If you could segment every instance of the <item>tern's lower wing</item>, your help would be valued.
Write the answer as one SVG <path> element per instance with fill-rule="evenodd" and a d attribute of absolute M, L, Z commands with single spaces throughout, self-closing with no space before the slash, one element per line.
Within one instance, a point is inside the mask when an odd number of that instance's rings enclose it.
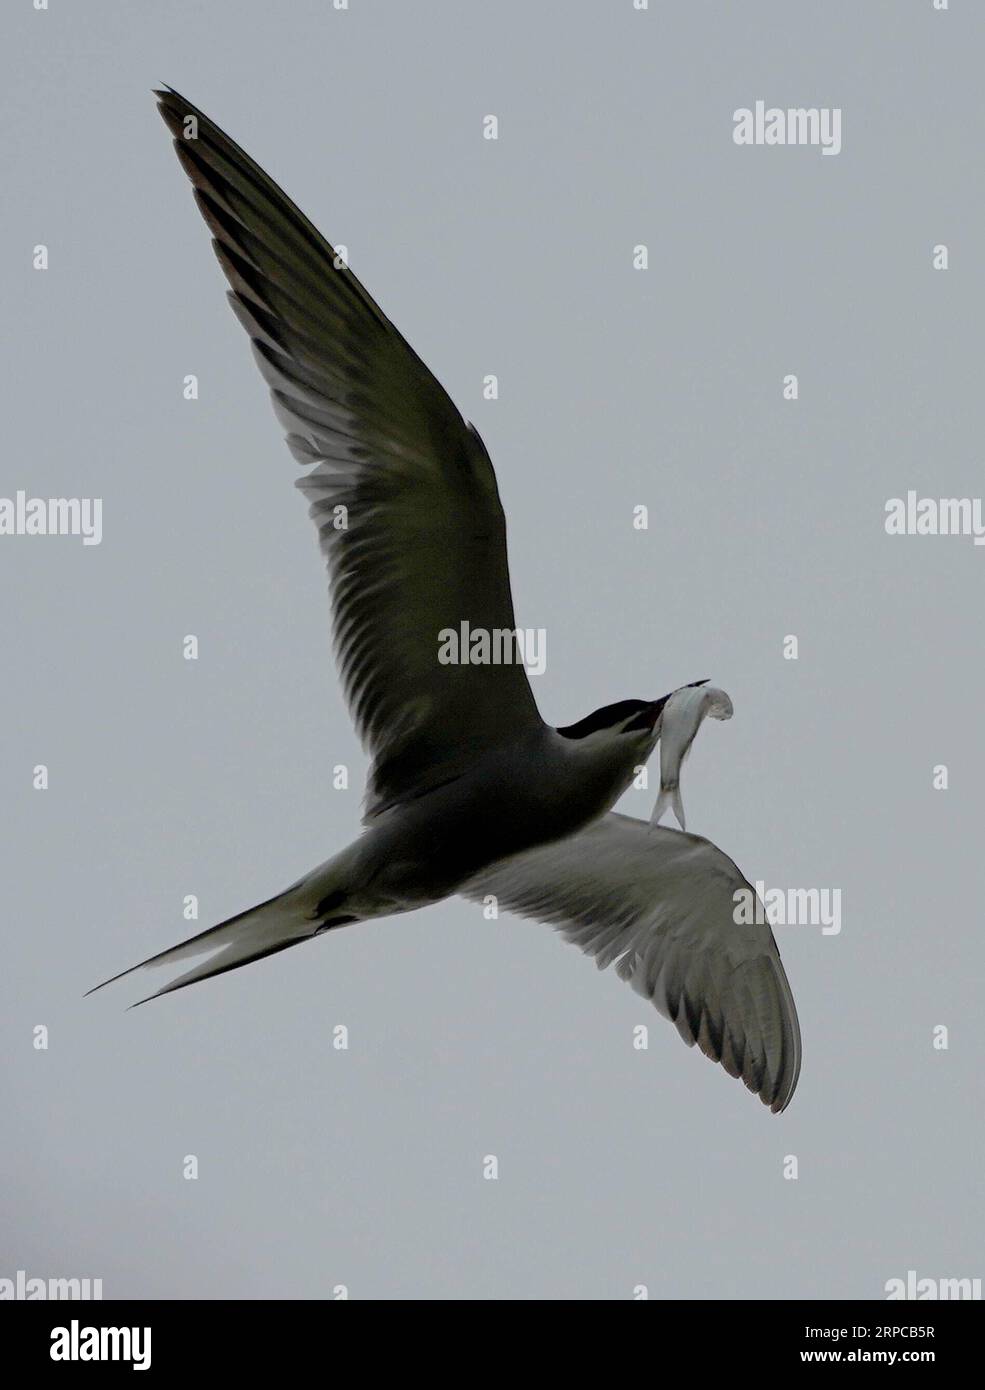
<path fill-rule="evenodd" d="M 481 752 L 541 723 L 525 672 L 516 661 L 483 665 L 441 658 L 454 654 L 445 633 L 505 633 L 515 627 L 507 561 L 505 523 L 492 465 L 476 430 L 466 423 L 440 384 L 308 219 L 244 151 L 200 111 L 173 91 L 161 91 L 158 101 L 231 289 L 231 304 L 248 333 L 294 456 L 311 470 L 297 482 L 308 498 L 332 581 L 335 638 L 345 690 L 359 731 L 375 757 L 368 792 L 368 814 L 457 774 Z"/>
<path fill-rule="evenodd" d="M 461 891 L 472 900 L 493 894 L 502 907 L 553 925 L 604 968 L 616 961 L 618 974 L 676 1025 L 681 1037 L 741 1080 L 777 1113 L 792 1099 L 800 1071 L 801 1041 L 795 1003 L 768 923 L 755 921 L 756 894 L 730 859 L 705 839 L 611 812 L 577 835 L 512 857 L 482 872 Z"/>

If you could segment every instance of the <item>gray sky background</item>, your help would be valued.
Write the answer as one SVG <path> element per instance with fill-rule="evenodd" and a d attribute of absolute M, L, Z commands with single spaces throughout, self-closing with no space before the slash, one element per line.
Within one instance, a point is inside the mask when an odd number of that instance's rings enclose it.
<path fill-rule="evenodd" d="M 982 550 L 966 538 L 887 538 L 883 505 L 893 495 L 982 495 L 983 6 L 958 2 L 942 15 L 926 0 L 713 4 L 391 2 L 125 3 L 16 0 L 2 17 L 4 453 L 0 491 L 104 498 L 104 542 L 0 537 L 2 875 L 0 1273 L 102 1277 L 106 1296 L 291 1296 L 537 1298 L 717 1297 L 880 1297 L 891 1276 L 982 1276 L 981 1251 Z M 342 702 L 328 640 L 327 584 L 292 464 L 150 91 L 160 81 L 175 85 L 239 140 L 326 233 L 482 433 L 496 465 L 507 516 L 518 622 L 548 629 L 548 665 L 534 692 L 551 723 L 709 675 L 734 697 L 734 721 L 705 725 L 685 773 L 689 823 L 769 885 L 842 889 L 843 930 L 776 929 L 805 1036 L 803 1075 L 791 1109 L 776 1119 L 622 984 L 533 922 L 488 922 L 462 901 L 354 928 L 128 1014 L 126 988 L 81 1000 L 94 982 L 279 890 L 355 835 L 365 762 Z M 731 112 L 755 103 L 843 108 L 843 150 L 735 147 Z M 648 816 L 655 790 L 629 792 L 622 809 Z M 199 926 L 182 920 L 184 894 L 200 896 Z M 330 788 L 335 763 L 351 766 L 350 791 Z M 183 634 L 199 635 L 201 660 L 182 661 Z M 500 400 L 482 401 L 484 374 L 499 374 Z M 950 246 L 950 271 L 930 268 L 937 242 Z M 800 401 L 781 398 L 786 372 L 799 374 Z M 500 117 L 499 142 L 480 138 L 486 113 Z M 35 244 L 50 246 L 49 271 L 30 268 Z M 483 1155 L 499 1156 L 500 1180 L 482 1180 Z M 187 372 L 200 377 L 200 400 L 181 399 Z M 631 1047 L 638 1023 L 651 1025 L 648 1052 Z M 44 762 L 51 789 L 32 790 L 32 767 Z M 782 659 L 784 635 L 799 636 L 800 660 Z M 649 246 L 649 270 L 631 269 L 635 244 Z M 950 1027 L 949 1051 L 931 1047 L 936 1024 Z M 184 1155 L 198 1155 L 200 1179 L 182 1179 Z M 351 1031 L 347 1053 L 331 1047 L 337 1023 Z M 650 530 L 631 527 L 638 503 L 650 507 Z M 949 766 L 950 790 L 931 788 L 938 763 Z"/>

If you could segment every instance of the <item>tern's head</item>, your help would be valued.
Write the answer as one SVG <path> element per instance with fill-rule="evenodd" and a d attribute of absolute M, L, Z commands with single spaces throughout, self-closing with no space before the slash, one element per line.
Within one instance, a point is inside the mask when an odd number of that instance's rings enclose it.
<path fill-rule="evenodd" d="M 621 747 L 628 751 L 652 750 L 659 738 L 661 716 L 669 695 L 654 701 L 634 699 L 624 700 L 601 708 L 574 724 L 558 728 L 557 732 L 567 739 L 580 742 L 586 748 Z"/>

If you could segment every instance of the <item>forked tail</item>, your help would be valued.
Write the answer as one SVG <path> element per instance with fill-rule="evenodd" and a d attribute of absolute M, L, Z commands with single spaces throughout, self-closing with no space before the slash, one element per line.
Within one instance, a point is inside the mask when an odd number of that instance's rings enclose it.
<path fill-rule="evenodd" d="M 322 866 L 282 893 L 141 962 L 89 990 L 90 994 L 135 972 L 174 965 L 187 959 L 203 957 L 198 963 L 137 1003 L 141 1003 L 263 958 L 315 937 L 325 931 L 358 919 L 358 914 L 345 912 L 346 891 L 338 886 L 331 886 L 331 864 Z"/>
<path fill-rule="evenodd" d="M 672 810 L 682 829 L 686 830 L 685 816 L 679 784 L 669 787 L 662 787 L 650 819 L 651 825 L 656 825 L 668 809 Z"/>

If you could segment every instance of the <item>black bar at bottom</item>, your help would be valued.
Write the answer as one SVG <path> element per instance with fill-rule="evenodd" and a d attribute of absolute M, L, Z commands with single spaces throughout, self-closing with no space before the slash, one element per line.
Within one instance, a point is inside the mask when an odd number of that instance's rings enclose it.
<path fill-rule="evenodd" d="M 533 1342 L 522 1356 L 497 1311 L 494 1336 L 484 1329 L 481 1305 L 455 1302 L 452 1322 L 441 1315 L 429 1326 L 429 1299 L 413 1303 L 414 1324 L 401 1327 L 404 1303 L 352 1300 L 352 1308 L 337 1302 L 235 1301 L 118 1301 L 6 1302 L 0 1315 L 5 1363 L 16 1357 L 27 1380 L 36 1369 L 72 1365 L 120 1371 L 259 1373 L 266 1367 L 327 1373 L 343 1348 L 347 1363 L 362 1355 L 377 1375 L 390 1347 L 403 1375 L 417 1362 L 466 1373 L 480 1339 L 482 1369 L 515 1373 L 518 1362 L 548 1356 L 553 1373 L 567 1353 L 582 1356 L 587 1338 L 602 1352 L 605 1332 L 632 1333 L 634 1341 L 619 1343 L 624 1372 L 645 1371 L 647 1363 L 670 1370 L 669 1352 L 694 1371 L 816 1368 L 878 1364 L 916 1372 L 927 1366 L 958 1368 L 972 1356 L 980 1327 L 980 1309 L 972 1302 L 796 1302 L 728 1301 L 651 1302 L 649 1307 L 598 1306 L 588 1328 L 582 1319 L 566 1329 L 565 1303 L 546 1301 L 517 1302 L 514 1316 L 520 1325 L 531 1312 Z M 368 1332 L 371 1338 L 335 1343 L 334 1332 Z"/>

